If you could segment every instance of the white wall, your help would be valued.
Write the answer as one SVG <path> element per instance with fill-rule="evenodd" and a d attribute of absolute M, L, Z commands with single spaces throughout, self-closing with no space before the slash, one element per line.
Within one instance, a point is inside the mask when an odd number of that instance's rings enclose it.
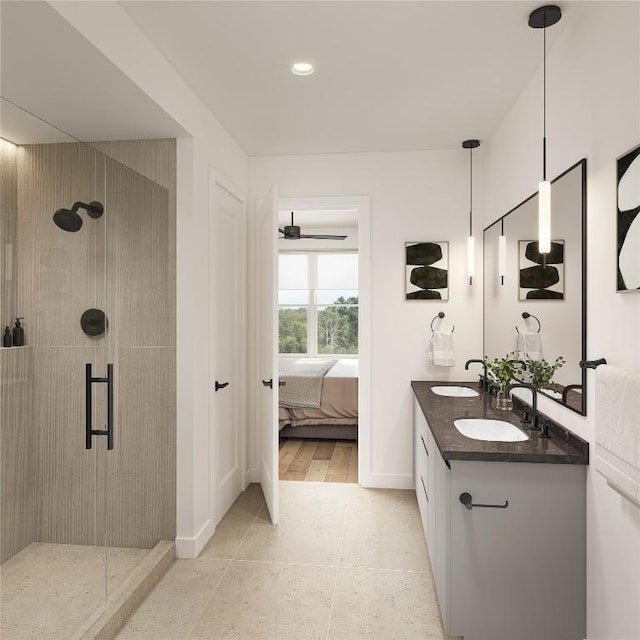
<path fill-rule="evenodd" d="M 588 161 L 588 358 L 606 357 L 610 364 L 638 370 L 640 366 L 640 294 L 616 294 L 615 159 L 640 142 L 640 4 L 636 2 L 591 2 L 564 4 L 566 27 L 548 57 L 548 175 L 555 176 L 584 156 Z M 607 487 L 604 479 L 591 468 L 588 479 L 587 558 L 588 636 L 589 640 L 640 639 L 640 513 Z M 485 222 L 490 223 L 536 190 L 541 171 L 541 74 L 534 77 L 486 147 L 485 178 Z M 540 402 L 541 410 L 562 422 L 590 442 L 593 455 L 595 434 L 594 372 L 588 372 L 588 416 L 582 418 L 543 397 Z"/>
<path fill-rule="evenodd" d="M 242 193 L 248 192 L 248 157 L 117 2 L 50 2 L 52 6 L 124 73 L 191 134 L 191 138 L 178 140 L 177 247 L 177 369 L 178 376 L 177 525 L 176 549 L 179 556 L 195 557 L 214 530 L 210 491 L 210 449 L 209 399 L 211 376 L 209 357 L 209 174 L 212 167 Z"/>
<path fill-rule="evenodd" d="M 435 379 L 458 380 L 476 379 L 477 372 L 464 372 L 464 361 L 481 356 L 482 284 L 479 277 L 470 288 L 466 272 L 466 238 L 468 231 L 468 151 L 439 151 L 263 157 L 251 159 L 251 202 L 265 194 L 271 184 L 277 183 L 281 198 L 312 196 L 370 196 L 371 304 L 371 433 L 370 476 L 363 481 L 370 486 L 412 488 L 412 406 L 410 381 Z M 404 296 L 405 241 L 450 241 L 450 296 L 448 302 L 428 301 L 405 301 Z M 455 323 L 456 366 L 450 369 L 426 368 L 425 353 L 431 318 L 440 310 L 446 313 L 443 328 Z M 476 237 L 481 241 L 481 191 L 479 187 L 475 194 L 477 209 Z M 480 270 L 481 254 L 477 252 L 477 274 Z M 473 164 L 480 173 L 481 161 Z"/>

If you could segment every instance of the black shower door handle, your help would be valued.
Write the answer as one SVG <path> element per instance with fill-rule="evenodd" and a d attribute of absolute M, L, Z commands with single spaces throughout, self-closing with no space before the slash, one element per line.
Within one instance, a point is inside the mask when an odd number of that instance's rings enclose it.
<path fill-rule="evenodd" d="M 114 378 L 113 373 L 113 364 L 107 364 L 107 377 L 92 377 L 92 363 L 86 363 L 85 368 L 85 401 L 86 405 L 85 416 L 85 449 L 92 449 L 92 436 L 107 436 L 107 449 L 112 451 L 113 447 L 113 382 Z M 92 424 L 92 385 L 95 383 L 107 383 L 107 421 L 106 430 L 101 430 L 93 429 Z"/>

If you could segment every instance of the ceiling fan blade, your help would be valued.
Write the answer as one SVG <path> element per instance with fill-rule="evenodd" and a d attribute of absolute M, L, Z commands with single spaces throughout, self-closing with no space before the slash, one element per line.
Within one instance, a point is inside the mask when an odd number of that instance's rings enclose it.
<path fill-rule="evenodd" d="M 316 239 L 333 240 L 344 240 L 348 237 L 345 235 L 312 235 L 300 234 L 300 238 Z"/>
<path fill-rule="evenodd" d="M 283 234 L 285 233 L 283 229 L 278 228 L 278 231 Z"/>

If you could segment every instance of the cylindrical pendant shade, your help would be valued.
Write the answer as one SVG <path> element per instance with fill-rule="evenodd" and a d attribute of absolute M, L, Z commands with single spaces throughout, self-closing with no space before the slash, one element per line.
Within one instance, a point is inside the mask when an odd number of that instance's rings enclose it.
<path fill-rule="evenodd" d="M 467 240 L 467 257 L 468 275 L 471 279 L 475 274 L 475 239 L 473 236 L 469 236 Z"/>
<path fill-rule="evenodd" d="M 551 249 L 551 183 L 545 180 L 540 182 L 538 195 L 539 201 L 539 209 L 538 214 L 539 232 L 539 253 L 549 253 Z"/>
<path fill-rule="evenodd" d="M 498 275 L 502 278 L 506 276 L 506 237 L 500 234 L 498 242 Z"/>

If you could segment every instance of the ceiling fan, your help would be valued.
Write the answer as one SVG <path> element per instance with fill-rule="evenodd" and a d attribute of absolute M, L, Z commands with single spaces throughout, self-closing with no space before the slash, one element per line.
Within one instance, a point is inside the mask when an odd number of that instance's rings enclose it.
<path fill-rule="evenodd" d="M 283 239 L 294 240 L 303 238 L 312 239 L 337 240 L 342 240 L 346 239 L 347 235 L 329 235 L 315 234 L 309 235 L 300 233 L 300 227 L 294 224 L 294 213 L 292 210 L 291 215 L 291 225 L 283 227 L 285 229 L 278 229 L 279 232 L 283 234 Z"/>

